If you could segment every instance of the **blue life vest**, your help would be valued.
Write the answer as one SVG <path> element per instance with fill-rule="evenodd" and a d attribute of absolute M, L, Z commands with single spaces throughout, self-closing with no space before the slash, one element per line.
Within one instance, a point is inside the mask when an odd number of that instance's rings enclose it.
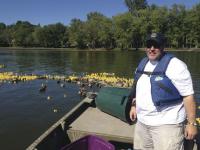
<path fill-rule="evenodd" d="M 150 79 L 151 87 L 151 93 L 153 102 L 156 107 L 158 106 L 162 107 L 163 106 L 173 105 L 181 102 L 182 100 L 182 96 L 181 96 L 176 88 L 171 81 L 166 75 L 165 73 L 167 68 L 170 61 L 174 56 L 171 54 L 164 53 L 164 54 L 153 71 L 154 72 L 148 72 L 144 71 L 144 69 L 146 65 L 149 60 L 147 57 L 143 58 L 136 69 L 134 81 L 135 79 L 136 83 L 142 74 L 146 74 L 149 75 Z"/>

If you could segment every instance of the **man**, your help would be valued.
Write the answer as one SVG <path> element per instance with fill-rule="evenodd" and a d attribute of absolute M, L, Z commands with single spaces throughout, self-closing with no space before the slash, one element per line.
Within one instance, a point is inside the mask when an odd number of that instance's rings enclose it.
<path fill-rule="evenodd" d="M 196 120 L 195 122 L 196 114 L 196 106 L 193 95 L 194 94 L 191 76 L 184 62 L 173 56 L 164 52 L 165 37 L 159 33 L 153 33 L 147 37 L 146 44 L 146 53 L 147 57 L 142 60 L 136 70 L 135 79 L 133 80 L 137 81 L 136 86 L 136 95 L 133 99 L 132 106 L 130 112 L 130 117 L 133 122 L 137 118 L 137 122 L 135 127 L 134 140 L 134 150 L 182 150 L 184 149 L 183 145 L 184 137 L 189 140 L 193 139 L 197 133 Z M 186 125 L 185 120 L 187 120 Z"/>

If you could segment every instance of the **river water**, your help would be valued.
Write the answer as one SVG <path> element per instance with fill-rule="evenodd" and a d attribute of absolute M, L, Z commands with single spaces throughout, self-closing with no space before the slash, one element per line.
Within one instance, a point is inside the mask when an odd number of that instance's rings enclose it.
<path fill-rule="evenodd" d="M 65 87 L 61 88 L 55 80 L 33 80 L 35 81 L 20 82 L 16 84 L 6 83 L 0 83 L 0 149 L 9 150 L 21 150 L 26 148 L 30 144 L 49 127 L 77 104 L 81 99 L 78 94 L 79 87 L 75 84 L 71 83 L 66 83 Z M 0 72 L 9 71 L 17 73 L 42 75 L 46 74 L 51 75 L 69 75 L 74 74 L 81 75 L 85 73 L 98 73 L 102 72 L 115 73 L 117 76 L 129 78 L 133 78 L 133 72 L 139 61 L 145 54 L 144 52 L 124 51 L 123 52 L 115 51 L 108 52 L 104 51 L 78 51 L 46 50 L 0 50 L 0 64 L 5 64 L 6 68 L 1 68 Z M 200 64 L 200 52 L 171 52 L 186 63 L 192 75 L 195 92 L 195 98 L 199 104 L 200 101 L 200 70 L 198 65 Z M 40 93 L 39 89 L 42 83 L 47 84 L 47 91 L 44 93 Z M 47 97 L 50 97 L 49 101 Z"/>

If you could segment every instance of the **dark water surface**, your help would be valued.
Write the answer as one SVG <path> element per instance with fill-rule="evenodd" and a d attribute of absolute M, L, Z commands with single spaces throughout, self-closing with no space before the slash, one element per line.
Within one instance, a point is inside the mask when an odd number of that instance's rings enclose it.
<path fill-rule="evenodd" d="M 81 100 L 77 93 L 78 93 L 78 85 L 67 82 L 64 88 L 60 87 L 55 80 L 33 80 L 35 81 L 21 82 L 17 84 L 5 83 L 0 83 L 0 149 L 5 150 L 21 150 L 26 148 L 30 144 L 49 127 L 60 118 Z M 7 68 L 1 68 L 0 72 L 6 71 L 10 71 L 18 73 L 37 74 L 41 75 L 45 74 L 54 75 L 70 75 L 74 73 L 81 75 L 85 73 L 102 72 L 114 73 L 118 76 L 132 78 L 134 69 L 141 58 L 145 55 L 144 52 L 111 52 L 99 51 L 95 52 L 89 51 L 54 51 L 34 50 L 30 51 L 24 50 L 19 51 L 9 50 L 2 51 L 0 53 L 0 64 L 5 64 Z M 200 61 L 200 52 L 171 52 L 173 53 L 187 64 L 192 75 L 195 91 L 195 97 L 198 103 L 200 101 L 200 71 L 199 67 Z M 44 94 L 39 92 L 39 88 L 42 83 L 47 84 L 47 90 Z M 47 100 L 48 95 L 52 99 Z M 53 111 L 57 109 L 57 113 Z M 67 95 L 65 98 L 63 94 Z"/>

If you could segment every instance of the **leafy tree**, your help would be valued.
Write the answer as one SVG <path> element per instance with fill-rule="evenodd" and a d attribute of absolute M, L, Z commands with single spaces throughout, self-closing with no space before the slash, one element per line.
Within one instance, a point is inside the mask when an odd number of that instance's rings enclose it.
<path fill-rule="evenodd" d="M 33 39 L 32 44 L 33 46 L 37 47 L 41 47 L 42 46 L 41 43 L 39 36 L 40 33 L 39 32 L 41 31 L 42 27 L 40 25 L 39 23 L 37 26 L 36 25 L 32 34 Z"/>
<path fill-rule="evenodd" d="M 135 17 L 133 18 L 134 22 L 134 27 L 135 27 L 134 31 L 135 33 L 133 38 L 134 40 L 134 47 L 138 48 L 139 47 L 143 47 L 145 46 L 146 36 L 147 33 L 151 33 L 153 29 L 153 26 L 151 22 L 151 10 L 149 9 L 142 9 L 138 11 L 140 17 Z"/>
<path fill-rule="evenodd" d="M 149 7 L 146 0 L 124 0 L 125 4 L 129 11 L 115 16 L 111 18 L 109 18 L 98 12 L 92 12 L 87 15 L 87 21 L 82 21 L 79 19 L 72 19 L 69 26 L 64 26 L 63 24 L 59 23 L 42 26 L 38 25 L 33 25 L 27 21 L 17 21 L 16 24 L 7 25 L 3 23 L 0 23 L 0 46 L 22 46 L 26 47 L 30 46 L 39 47 L 61 47 L 90 48 L 94 49 L 97 48 L 102 48 L 111 49 L 116 47 L 123 49 L 145 47 L 145 42 L 146 34 L 152 32 L 161 32 L 165 34 L 168 40 L 167 45 L 169 47 L 184 48 L 200 48 L 200 3 L 189 9 L 186 9 L 184 5 L 173 4 L 171 8 L 156 6 L 158 5 L 153 4 Z"/>
<path fill-rule="evenodd" d="M 14 25 L 13 25 L 11 30 L 14 30 L 13 35 L 12 45 L 15 46 L 31 46 L 32 40 L 32 33 L 34 30 L 34 25 L 33 25 L 30 23 L 26 21 L 16 21 L 18 22 Z"/>
<path fill-rule="evenodd" d="M 129 12 L 131 12 L 133 15 L 138 16 L 138 11 L 141 9 L 146 9 L 148 6 L 148 4 L 146 0 L 125 0 L 125 4 L 128 8 Z"/>
<path fill-rule="evenodd" d="M 65 43 L 67 42 L 66 39 L 67 34 L 66 33 L 66 28 L 63 24 L 59 23 L 58 23 L 54 25 L 53 24 L 51 31 L 52 31 L 52 35 L 54 40 L 54 47 L 59 47 L 59 48 L 61 47 L 65 47 Z"/>
<path fill-rule="evenodd" d="M 124 14 L 118 15 L 114 17 L 113 16 L 114 26 L 115 33 L 114 34 L 117 46 L 118 47 L 122 49 L 122 50 L 130 48 L 132 44 L 132 39 L 133 35 L 132 31 L 133 19 L 132 15 L 130 13 L 126 13 Z"/>
<path fill-rule="evenodd" d="M 86 39 L 85 24 L 84 22 L 79 19 L 72 19 L 69 27 L 69 46 L 71 47 L 86 48 L 87 46 Z"/>
<path fill-rule="evenodd" d="M 185 7 L 182 5 L 180 5 L 174 4 L 170 10 L 169 13 L 167 22 L 168 22 L 167 28 L 168 28 L 166 35 L 167 35 L 169 44 L 170 45 L 177 48 L 182 46 L 184 44 L 182 44 L 184 40 L 182 39 L 184 39 L 182 34 L 184 29 L 184 24 L 183 19 L 185 15 Z"/>
<path fill-rule="evenodd" d="M 64 47 L 64 45 L 62 45 L 66 42 L 64 40 L 66 28 L 63 24 L 59 23 L 55 23 L 57 24 L 53 24 L 45 26 L 42 28 L 38 28 L 35 32 L 36 39 L 39 39 L 36 41 L 38 41 L 40 46 L 45 47 L 53 47 L 57 48 Z"/>
<path fill-rule="evenodd" d="M 155 8 L 149 11 L 151 12 L 150 15 L 150 20 L 149 22 L 151 26 L 151 30 L 156 32 L 165 33 L 167 29 L 167 25 L 168 21 L 167 19 L 168 15 L 168 12 L 166 7 L 157 7 L 159 8 Z"/>
<path fill-rule="evenodd" d="M 87 13 L 86 29 L 87 35 L 86 33 L 87 37 L 87 43 L 88 47 L 94 49 L 99 47 L 100 43 L 99 39 L 100 39 L 98 32 L 101 30 L 102 26 L 101 24 L 103 15 L 97 12 L 92 12 L 88 14 Z"/>
<path fill-rule="evenodd" d="M 193 47 L 197 48 L 200 47 L 200 4 L 197 5 L 192 8 L 194 9 L 189 10 L 187 14 L 186 15 L 185 21 L 187 26 L 186 31 L 187 29 L 187 34 L 186 43 L 187 47 Z"/>
<path fill-rule="evenodd" d="M 69 28 L 70 27 L 66 26 L 64 35 L 63 35 L 61 43 L 62 47 L 66 47 L 64 48 L 69 47 L 70 43 L 69 42 Z"/>
<path fill-rule="evenodd" d="M 1 30 L 0 39 L 0 46 L 7 47 L 9 46 L 9 34 L 5 31 L 7 30 L 3 30 L 2 32 Z"/>
<path fill-rule="evenodd" d="M 111 19 L 105 18 L 104 18 L 101 23 L 102 27 L 101 25 L 101 28 L 98 33 L 100 38 L 99 39 L 100 44 L 101 44 L 100 46 L 107 49 L 111 49 L 115 47 L 114 32 L 113 27 L 113 23 Z"/>
<path fill-rule="evenodd" d="M 9 46 L 9 36 L 7 32 L 6 25 L 4 23 L 0 23 L 0 46 Z"/>
<path fill-rule="evenodd" d="M 114 44 L 113 41 L 113 37 L 112 22 L 111 20 L 100 13 L 96 12 L 92 12 L 87 15 L 86 28 L 87 41 L 87 45 L 89 48 L 93 48 L 93 49 L 102 47 L 107 48 L 112 48 Z"/>
<path fill-rule="evenodd" d="M 6 29 L 6 25 L 5 24 L 0 22 L 0 32 Z"/>
<path fill-rule="evenodd" d="M 196 40 L 195 45 L 196 49 L 198 47 L 200 47 L 200 3 L 198 4 L 194 7 L 195 14 L 194 12 L 195 15 L 194 18 L 195 16 L 194 27 L 193 29 L 197 32 L 195 32 L 196 34 L 195 35 L 196 39 L 195 42 Z"/>

